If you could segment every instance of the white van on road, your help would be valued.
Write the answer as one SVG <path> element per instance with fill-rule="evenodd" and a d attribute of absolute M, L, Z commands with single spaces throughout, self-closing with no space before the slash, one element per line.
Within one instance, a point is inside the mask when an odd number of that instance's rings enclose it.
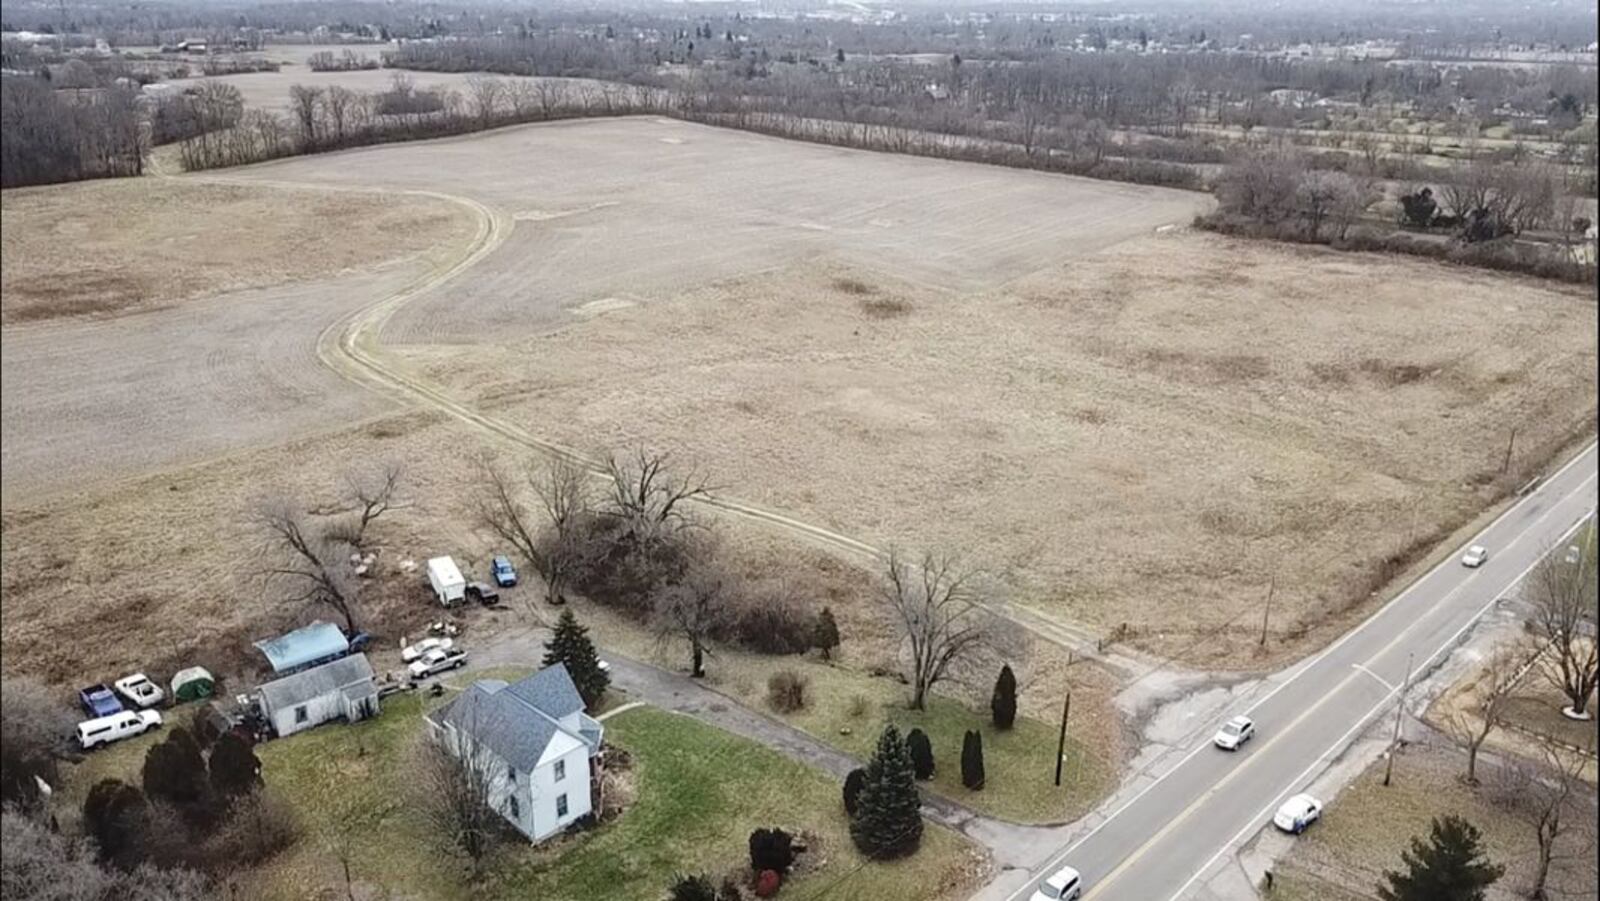
<path fill-rule="evenodd" d="M 162 724 L 161 714 L 154 710 L 126 710 L 113 715 L 84 721 L 77 726 L 76 736 L 81 749 L 88 750 L 97 746 L 141 734 Z"/>

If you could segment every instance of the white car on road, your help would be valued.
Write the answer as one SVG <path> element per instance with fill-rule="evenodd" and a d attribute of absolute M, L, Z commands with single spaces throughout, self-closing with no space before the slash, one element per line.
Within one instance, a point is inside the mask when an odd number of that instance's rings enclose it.
<path fill-rule="evenodd" d="M 1319 819 L 1322 811 L 1322 802 L 1308 794 L 1298 794 L 1287 800 L 1279 809 L 1272 820 L 1278 828 L 1286 832 L 1298 835 Z"/>
<path fill-rule="evenodd" d="M 453 648 L 435 648 L 428 651 L 419 659 L 409 664 L 408 670 L 413 680 L 420 680 L 448 670 L 460 668 L 467 663 L 467 654 L 465 650 Z"/>
<path fill-rule="evenodd" d="M 1041 881 L 1031 896 L 1029 901 L 1074 901 L 1081 896 L 1082 882 L 1079 872 L 1071 867 L 1063 867 Z"/>
<path fill-rule="evenodd" d="M 423 639 L 412 645 L 403 648 L 401 653 L 403 662 L 409 663 L 420 658 L 428 652 L 437 649 L 446 650 L 453 647 L 453 639 L 446 637 L 431 637 Z"/>
<path fill-rule="evenodd" d="M 114 682 L 114 689 L 138 708 L 150 708 L 158 705 L 164 700 L 165 694 L 161 688 L 150 680 L 142 673 L 135 673 Z"/>
<path fill-rule="evenodd" d="M 1213 742 L 1217 747 L 1231 751 L 1236 750 L 1255 735 L 1255 725 L 1251 719 L 1241 715 L 1233 718 L 1226 723 L 1222 727 L 1213 737 Z"/>
<path fill-rule="evenodd" d="M 1476 568 L 1482 565 L 1486 560 L 1488 556 L 1488 551 L 1484 546 L 1478 545 L 1470 546 L 1461 558 L 1461 562 L 1465 567 L 1472 568 Z"/>

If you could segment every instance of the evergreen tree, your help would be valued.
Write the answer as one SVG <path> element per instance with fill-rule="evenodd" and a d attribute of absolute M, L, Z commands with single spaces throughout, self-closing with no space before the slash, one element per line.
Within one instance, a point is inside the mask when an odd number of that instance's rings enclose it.
<path fill-rule="evenodd" d="M 856 814 L 852 818 L 850 829 L 853 840 L 863 854 L 872 859 L 891 859 L 913 853 L 919 845 L 923 828 L 910 753 L 894 725 L 890 724 L 883 731 L 874 754 L 867 767 Z"/>
<path fill-rule="evenodd" d="M 865 784 L 866 770 L 862 768 L 855 768 L 847 776 L 843 786 L 843 800 L 848 815 L 854 817 L 859 807 L 859 798 Z"/>
<path fill-rule="evenodd" d="M 1008 730 L 1013 727 L 1017 708 L 1017 685 L 1015 677 L 1009 665 L 1003 665 L 994 687 L 991 702 L 992 720 L 995 727 L 1000 730 Z"/>
<path fill-rule="evenodd" d="M 931 779 L 935 769 L 935 760 L 931 742 L 925 733 L 919 728 L 913 728 L 906 737 L 906 743 L 912 759 L 915 777 L 919 780 Z"/>
<path fill-rule="evenodd" d="M 136 787 L 115 779 L 100 780 L 91 788 L 83 805 L 83 830 L 94 839 L 100 860 L 131 869 L 139 863 L 139 840 L 145 828 L 143 820 L 147 810 L 146 796 Z"/>
<path fill-rule="evenodd" d="M 787 871 L 794 861 L 793 836 L 780 828 L 773 829 L 757 828 L 750 836 L 748 842 L 751 870 L 758 873 L 764 870 L 772 870 L 781 874 Z"/>
<path fill-rule="evenodd" d="M 962 781 L 964 786 L 972 790 L 981 790 L 985 782 L 985 776 L 981 734 L 976 731 L 970 730 L 965 733 L 961 759 Z"/>
<path fill-rule="evenodd" d="M 149 798 L 167 802 L 181 809 L 191 809 L 207 798 L 207 770 L 197 745 L 183 728 L 174 728 L 165 741 L 152 746 L 147 752 L 142 771 L 142 782 L 144 793 Z"/>
<path fill-rule="evenodd" d="M 598 655 L 585 627 L 578 623 L 570 608 L 562 612 L 551 639 L 547 644 L 543 665 L 547 667 L 558 663 L 564 664 L 586 706 L 593 707 L 600 701 L 609 686 L 610 675 L 601 668 Z"/>
<path fill-rule="evenodd" d="M 671 901 L 716 901 L 716 892 L 710 880 L 704 875 L 679 876 L 671 890 L 670 897 Z"/>
<path fill-rule="evenodd" d="M 214 743 L 208 763 L 209 779 L 212 788 L 220 798 L 229 798 L 252 791 L 261 784 L 261 764 L 247 741 L 231 731 L 222 734 Z"/>
<path fill-rule="evenodd" d="M 817 617 L 812 629 L 811 643 L 814 648 L 820 650 L 824 659 L 831 659 L 831 651 L 840 644 L 840 635 L 837 623 L 829 607 L 824 607 Z"/>
<path fill-rule="evenodd" d="M 1414 836 L 1410 849 L 1401 853 L 1405 872 L 1385 871 L 1386 884 L 1378 887 L 1379 896 L 1386 901 L 1483 901 L 1485 889 L 1503 875 L 1504 867 L 1489 863 L 1480 844 L 1480 832 L 1471 824 L 1455 815 L 1433 819 L 1428 841 Z"/>

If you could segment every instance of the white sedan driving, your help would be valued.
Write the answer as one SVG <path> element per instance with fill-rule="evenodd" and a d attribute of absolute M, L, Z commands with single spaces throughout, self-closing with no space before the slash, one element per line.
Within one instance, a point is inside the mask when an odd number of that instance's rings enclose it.
<path fill-rule="evenodd" d="M 1071 867 L 1063 867 L 1040 882 L 1030 897 L 1030 901 L 1075 901 L 1081 896 L 1082 882 L 1079 872 Z"/>
<path fill-rule="evenodd" d="M 1308 794 L 1298 794 L 1285 801 L 1275 815 L 1273 821 L 1276 827 L 1288 833 L 1298 835 L 1319 819 L 1323 806 L 1321 801 Z"/>
<path fill-rule="evenodd" d="M 1487 560 L 1488 552 L 1484 546 L 1479 545 L 1475 545 L 1470 547 L 1463 555 L 1461 559 L 1462 565 L 1468 568 L 1476 568 L 1480 566 Z"/>
<path fill-rule="evenodd" d="M 1222 727 L 1213 737 L 1213 742 L 1217 747 L 1231 751 L 1237 750 L 1255 735 L 1255 725 L 1251 719 L 1241 715 L 1233 718 L 1226 723 Z"/>

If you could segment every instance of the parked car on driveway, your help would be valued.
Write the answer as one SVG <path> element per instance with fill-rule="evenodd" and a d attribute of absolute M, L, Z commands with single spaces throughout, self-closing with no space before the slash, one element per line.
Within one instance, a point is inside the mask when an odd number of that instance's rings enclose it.
<path fill-rule="evenodd" d="M 450 670 L 460 668 L 467 663 L 467 651 L 456 648 L 436 648 L 427 652 L 420 658 L 409 665 L 408 669 L 412 680 L 420 680 Z"/>
<path fill-rule="evenodd" d="M 1082 880 L 1078 871 L 1071 867 L 1062 867 L 1040 882 L 1030 897 L 1030 901 L 1075 901 L 1080 897 L 1082 889 Z"/>
<path fill-rule="evenodd" d="M 162 724 L 161 713 L 153 710 L 123 711 L 109 716 L 97 717 L 78 724 L 75 736 L 81 749 L 86 750 L 129 737 L 141 734 Z"/>
<path fill-rule="evenodd" d="M 79 695 L 80 706 L 93 718 L 107 717 L 121 712 L 125 709 L 113 691 L 103 684 L 95 684 L 80 690 Z"/>
<path fill-rule="evenodd" d="M 1482 565 L 1486 560 L 1488 556 L 1488 550 L 1483 546 L 1479 545 L 1475 545 L 1470 547 L 1463 555 L 1460 562 L 1467 568 L 1476 568 Z"/>
<path fill-rule="evenodd" d="M 1223 725 L 1221 729 L 1214 735 L 1213 742 L 1217 747 L 1231 751 L 1236 750 L 1255 735 L 1255 726 L 1252 720 L 1242 715 L 1233 718 Z"/>
<path fill-rule="evenodd" d="M 518 580 L 518 576 L 516 571 L 508 557 L 501 555 L 497 555 L 493 557 L 491 566 L 493 579 L 496 585 L 503 588 L 516 586 Z"/>
<path fill-rule="evenodd" d="M 147 708 L 159 705 L 165 699 L 165 692 L 142 673 L 136 673 L 117 680 L 114 684 L 116 691 L 138 708 Z"/>
<path fill-rule="evenodd" d="M 494 606 L 499 603 L 500 597 L 496 588 L 486 583 L 474 581 L 468 584 L 465 590 L 465 596 L 468 600 L 475 601 L 484 606 Z"/>
<path fill-rule="evenodd" d="M 454 643 L 452 638 L 446 637 L 430 637 L 422 639 L 415 643 L 402 649 L 401 653 L 403 662 L 409 663 L 422 657 L 430 651 L 437 649 L 450 649 Z"/>
<path fill-rule="evenodd" d="M 1309 794 L 1298 794 L 1286 800 L 1274 816 L 1274 824 L 1283 831 L 1298 835 L 1319 819 L 1323 803 Z"/>

